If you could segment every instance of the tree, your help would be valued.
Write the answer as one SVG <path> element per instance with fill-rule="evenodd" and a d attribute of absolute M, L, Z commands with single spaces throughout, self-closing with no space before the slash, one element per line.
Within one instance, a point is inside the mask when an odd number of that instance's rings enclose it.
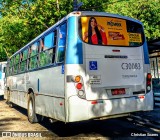
<path fill-rule="evenodd" d="M 0 12 L 1 16 L 0 21 L 0 60 L 4 60 L 7 55 L 10 56 L 16 51 L 21 48 L 51 26 L 69 13 L 73 11 L 73 0 L 0 0 Z M 135 18 L 141 21 L 144 25 L 145 33 L 148 40 L 158 37 L 160 37 L 160 13 L 159 15 L 160 7 L 160 0 L 136 0 L 138 1 L 130 0 L 121 0 L 123 1 L 115 0 L 106 0 L 104 3 L 104 0 L 77 0 L 78 3 L 83 1 L 83 5 L 78 10 L 97 11 L 104 11 L 118 14 Z"/>
<path fill-rule="evenodd" d="M 106 9 L 107 12 L 109 12 L 118 14 L 131 17 L 139 20 L 143 23 L 145 31 L 145 34 L 148 40 L 154 39 L 160 37 L 160 0 L 136 0 L 138 1 L 132 0 L 127 0 L 119 2 L 113 2 L 113 0 L 111 0 L 111 5 L 110 3 Z"/>
<path fill-rule="evenodd" d="M 29 26 L 26 26 L 27 20 L 26 18 L 25 20 L 25 16 L 30 7 L 31 1 L 29 0 L 7 0 L 1 0 L 0 3 L 1 4 L 0 9 L 1 16 L 0 23 L 0 60 L 2 61 L 7 60 L 7 57 L 11 56 L 11 55 L 25 44 L 30 39 L 31 35 L 32 34 L 28 32 L 29 28 Z"/>

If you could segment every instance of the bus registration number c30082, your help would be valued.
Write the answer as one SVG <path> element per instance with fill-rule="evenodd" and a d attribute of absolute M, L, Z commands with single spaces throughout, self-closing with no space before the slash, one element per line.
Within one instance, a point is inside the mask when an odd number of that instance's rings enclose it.
<path fill-rule="evenodd" d="M 141 68 L 141 64 L 139 63 L 122 63 L 121 66 L 122 69 L 125 70 L 134 70 L 132 69 L 136 70 L 140 70 Z"/>

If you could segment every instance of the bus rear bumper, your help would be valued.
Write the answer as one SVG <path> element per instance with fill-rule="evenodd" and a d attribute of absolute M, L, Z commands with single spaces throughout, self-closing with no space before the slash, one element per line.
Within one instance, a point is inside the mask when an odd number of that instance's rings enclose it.
<path fill-rule="evenodd" d="M 86 120 L 97 118 L 112 118 L 124 116 L 129 115 L 129 113 L 133 112 L 142 111 L 146 111 L 153 110 L 153 93 L 151 92 L 149 93 L 147 93 L 144 98 L 140 98 L 135 96 L 133 97 L 111 99 L 109 100 L 102 100 L 90 101 L 82 99 L 81 99 L 77 96 L 73 96 L 69 98 L 69 104 L 68 102 L 69 107 L 68 112 L 68 121 L 66 122 L 72 122 Z"/>

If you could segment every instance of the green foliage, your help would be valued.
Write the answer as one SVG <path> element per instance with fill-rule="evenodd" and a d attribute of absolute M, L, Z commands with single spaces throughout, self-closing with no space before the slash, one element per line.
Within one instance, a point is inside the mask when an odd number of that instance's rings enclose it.
<path fill-rule="evenodd" d="M 23 19 L 18 19 L 20 18 L 13 16 L 15 17 L 9 17 L 7 16 L 3 18 L 0 21 L 0 31 L 1 29 L 0 36 L 0 43 L 1 41 L 0 47 L 2 51 L 4 47 L 5 49 L 6 47 L 6 51 L 7 51 L 9 56 L 13 54 L 16 50 L 20 48 L 26 44 L 27 43 L 25 42 L 30 40 L 29 34 L 30 35 L 28 31 L 30 29 L 26 27 L 28 26 L 25 26 L 25 20 Z"/>
<path fill-rule="evenodd" d="M 83 1 L 83 4 L 81 8 L 80 7 L 81 10 L 92 11 L 104 11 L 105 10 L 104 7 L 105 3 L 107 3 L 108 0 L 105 0 L 105 1 L 104 3 L 104 0 L 81 0 L 82 3 Z"/>
<path fill-rule="evenodd" d="M 9 57 L 15 52 L 22 47 L 32 40 L 41 33 L 47 29 L 59 20 L 69 13 L 73 11 L 73 0 L 0 0 L 0 12 L 1 16 L 0 21 L 0 61 L 4 61 Z M 123 1 L 117 0 L 106 0 L 104 3 L 104 0 L 79 0 L 78 3 L 83 1 L 83 5 L 80 8 L 80 10 L 95 11 L 104 11 L 118 14 L 135 18 L 141 21 L 144 25 L 145 33 L 147 38 L 150 39 L 160 37 L 160 0 L 121 0 Z"/>
<path fill-rule="evenodd" d="M 108 6 L 106 10 L 108 12 L 114 13 L 122 15 L 131 17 L 139 20 L 143 23 L 145 31 L 145 34 L 148 40 L 154 39 L 160 37 L 160 0 L 136 0 L 138 1 L 132 0 L 127 0 L 120 2 L 113 2 L 113 0 L 111 0 L 112 4 L 108 5 Z"/>

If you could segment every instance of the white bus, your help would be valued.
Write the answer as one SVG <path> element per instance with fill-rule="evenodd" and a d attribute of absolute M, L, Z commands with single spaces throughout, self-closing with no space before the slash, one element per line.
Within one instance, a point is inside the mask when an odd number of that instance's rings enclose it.
<path fill-rule="evenodd" d="M 4 95 L 5 85 L 5 73 L 6 63 L 8 62 L 0 62 L 0 96 L 2 99 Z"/>
<path fill-rule="evenodd" d="M 10 57 L 7 64 L 7 86 L 6 99 L 13 103 L 18 105 L 28 110 L 28 120 L 32 123 L 39 121 L 39 115 L 65 122 L 73 122 L 86 120 L 105 117 L 106 118 L 111 118 L 129 115 L 132 112 L 153 110 L 153 93 L 151 87 L 151 78 L 148 51 L 143 27 L 141 22 L 131 18 L 118 15 L 101 12 L 77 11 L 69 14 L 47 30 L 23 47 Z"/>

